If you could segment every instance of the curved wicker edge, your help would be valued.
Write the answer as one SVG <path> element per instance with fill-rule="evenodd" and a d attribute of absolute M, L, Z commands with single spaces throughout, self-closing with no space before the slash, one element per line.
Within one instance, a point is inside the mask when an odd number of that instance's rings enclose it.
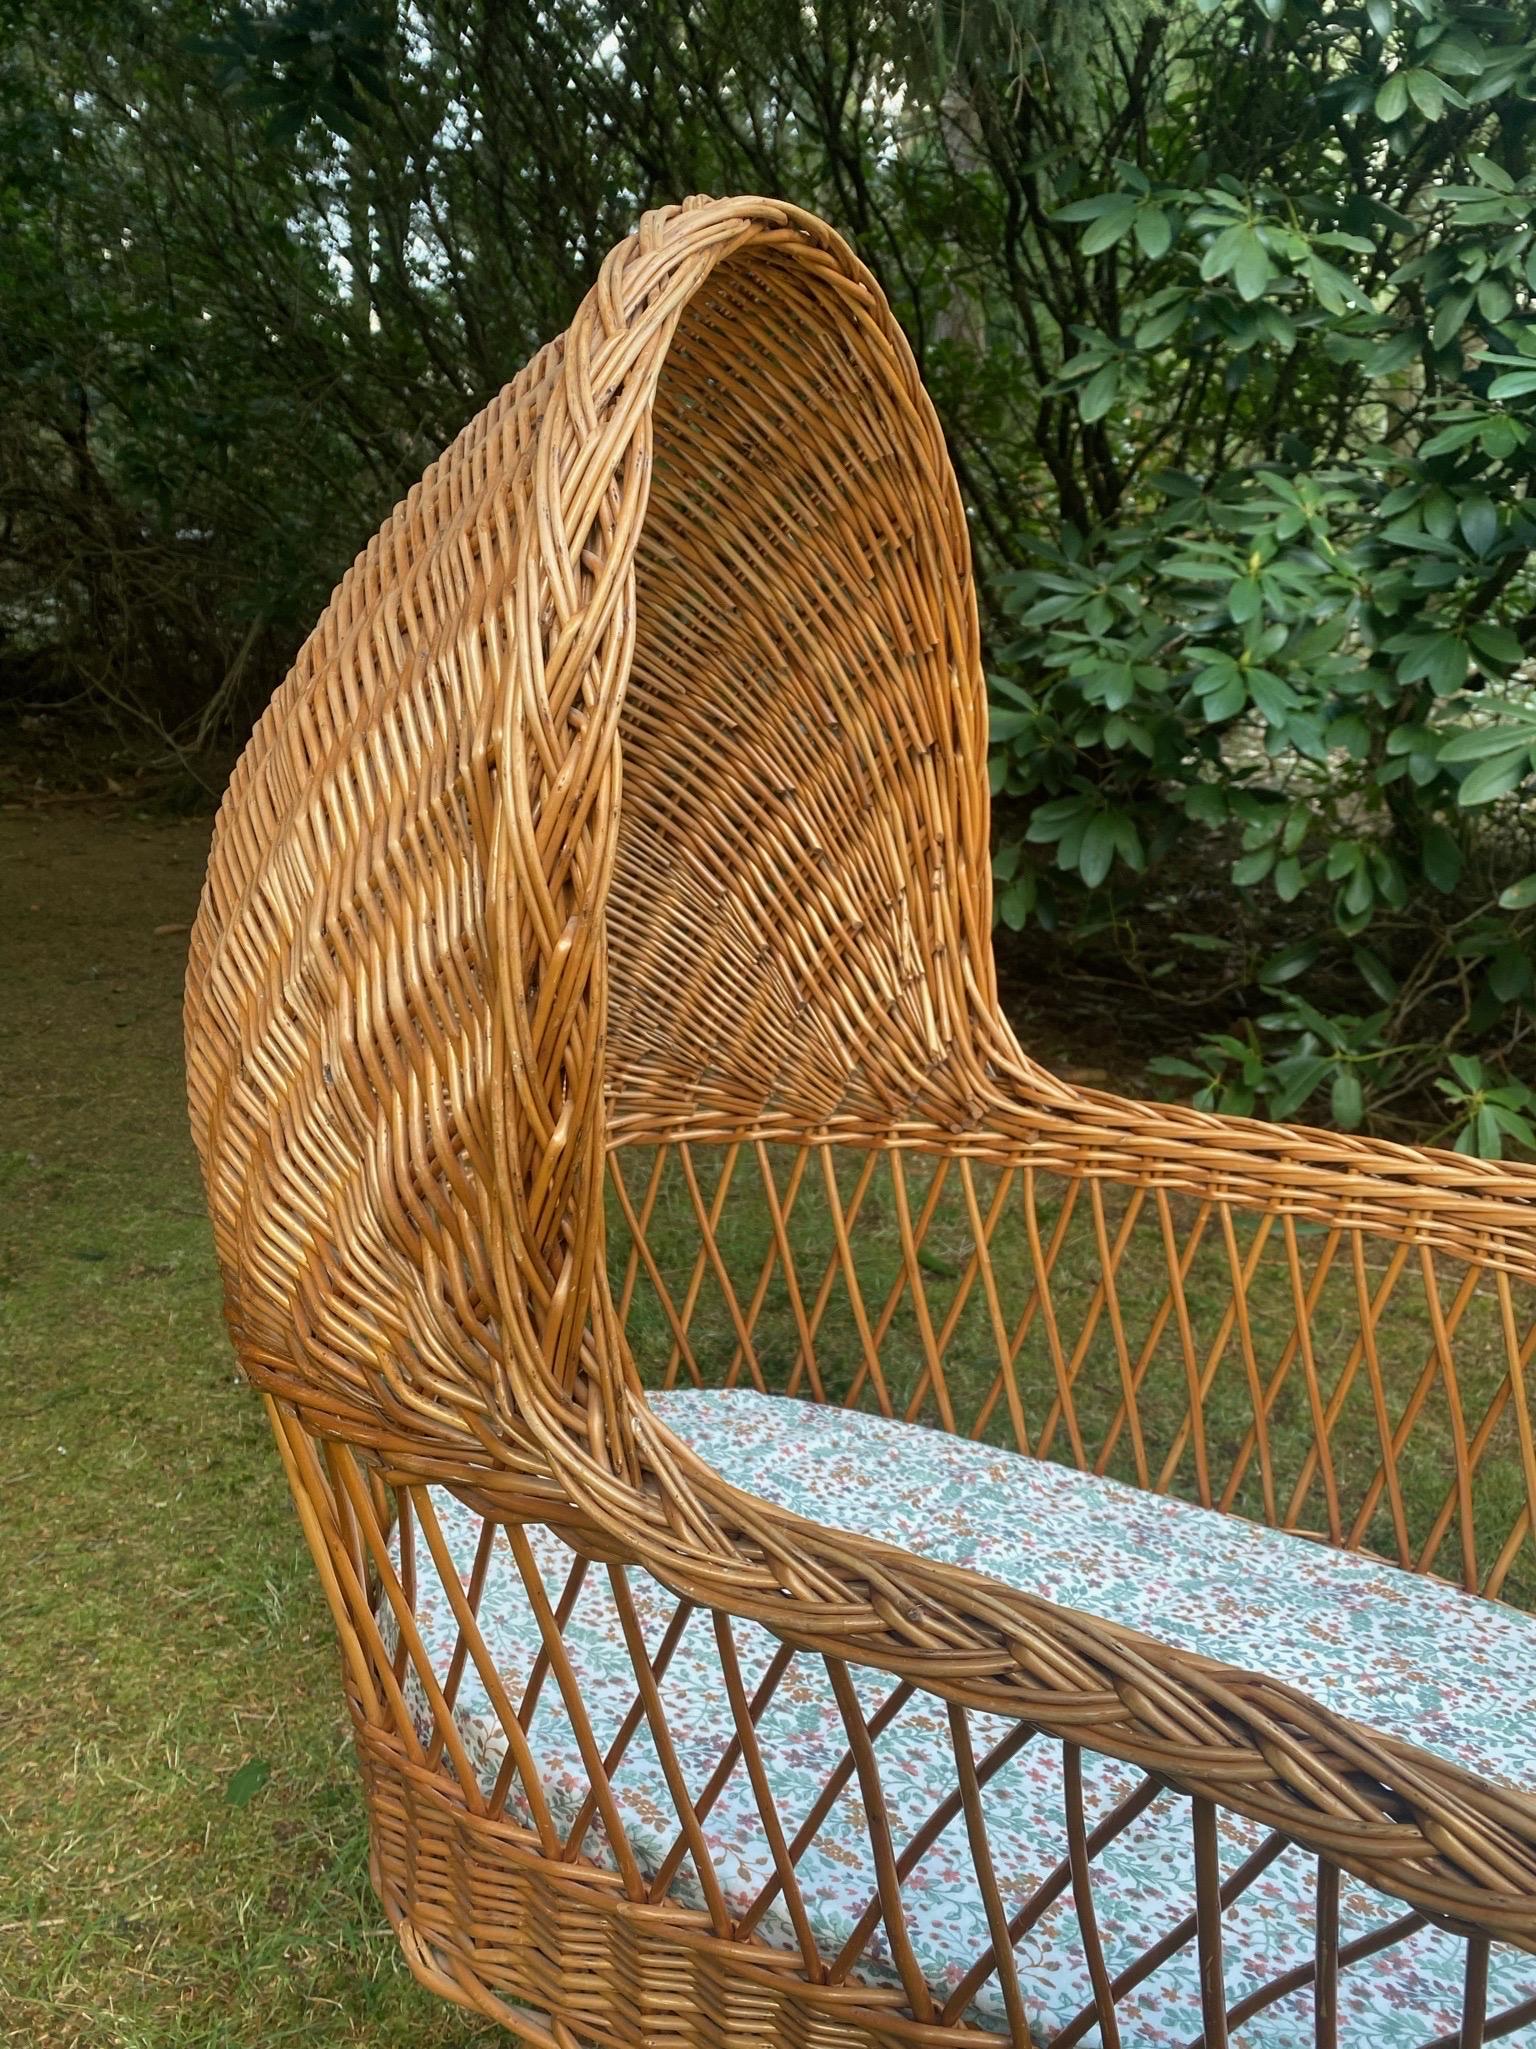
<path fill-rule="evenodd" d="M 687 1578 L 667 1582 L 678 1593 L 752 1617 L 799 1647 L 885 1669 L 965 1706 L 1007 1713 L 1061 1739 L 1080 1742 L 1136 1765 L 1185 1793 L 1232 1807 L 1440 1918 L 1476 1927 L 1536 1952 L 1536 1798 L 1486 1781 L 1421 1749 L 1322 1707 L 1296 1687 L 1162 1644 L 1158 1640 L 893 1547 L 858 1539 L 855 1561 L 846 1536 L 786 1515 L 728 1487 L 653 1417 L 643 1427 L 654 1465 L 732 1515 L 738 1547 L 726 1567 L 704 1572 L 690 1555 Z M 804 1576 L 821 1567 L 827 1577 L 813 1605 L 789 1579 L 789 1566 Z M 757 1571 L 743 1571 L 750 1545 Z"/>
<path fill-rule="evenodd" d="M 727 1485 L 633 1397 L 634 1436 L 648 1480 L 641 1489 L 606 1474 L 593 1486 L 590 1461 L 575 1452 L 587 1484 L 562 1493 L 532 1457 L 517 1475 L 491 1462 L 469 1482 L 458 1463 L 423 1461 L 407 1437 L 380 1438 L 365 1414 L 317 1413 L 280 1361 L 247 1360 L 253 1382 L 319 1433 L 370 1451 L 388 1484 L 447 1483 L 482 1514 L 557 1525 L 585 1553 L 643 1567 L 679 1596 L 759 1623 L 798 1648 L 883 1670 L 957 1704 L 1019 1719 L 1055 1738 L 1085 1744 L 1283 1833 L 1334 1863 L 1464 1932 L 1474 1928 L 1536 1953 L 1536 1800 L 1323 1708 L 1297 1688 L 1165 1645 L 1155 1639 L 1009 1588 L 980 1574 L 807 1522 Z"/>
<path fill-rule="evenodd" d="M 1428 1249 L 1536 1283 L 1536 1168 L 1522 1162 L 1495 1162 L 1310 1127 L 1263 1123 L 1164 1103 L 1147 1103 L 1058 1083 L 1023 1055 L 1001 1017 L 991 1021 L 992 1052 L 970 1074 L 965 1114 L 939 1119 L 922 1100 L 877 1128 L 859 1113 L 809 1126 L 788 1106 L 771 1106 L 746 1121 L 700 1094 L 685 1103 L 656 1105 L 642 1095 L 614 1097 L 607 1129 L 610 1148 L 664 1144 L 892 1146 L 1001 1166 L 1167 1192 Z"/>
<path fill-rule="evenodd" d="M 878 290 L 828 229 L 775 202 L 707 202 L 652 218 L 614 254 L 563 343 L 526 373 L 537 399 L 531 501 L 505 594 L 495 753 L 498 793 L 488 864 L 494 1094 L 490 1256 L 501 1320 L 499 1355 L 427 1404 L 380 1383 L 347 1425 L 353 1443 L 391 1446 L 402 1468 L 493 1496 L 504 1514 L 541 1513 L 550 1490 L 530 1481 L 542 1465 L 572 1515 L 677 1591 L 763 1620 L 792 1642 L 846 1651 L 964 1702 L 1011 1714 L 1131 1760 L 1284 1830 L 1361 1875 L 1439 1915 L 1536 1947 L 1536 1812 L 1531 1803 L 1325 1714 L 1296 1693 L 1195 1661 L 997 1587 L 782 1515 L 728 1488 L 648 1419 L 609 1296 L 602 1256 L 603 1057 L 607 995 L 604 919 L 621 799 L 618 721 L 634 631 L 634 548 L 644 514 L 654 393 L 675 321 L 712 266 L 756 237 L 793 247 L 847 287 L 923 429 L 944 502 L 955 496 L 932 413 Z M 930 1065 L 923 1090 L 870 1139 L 963 1146 L 1179 1186 L 1395 1233 L 1425 1230 L 1444 1248 L 1530 1272 L 1533 1173 L 1093 1097 L 1052 1082 L 1013 1048 L 992 996 L 984 861 L 972 861 L 955 924 L 966 940 L 928 968 L 962 996 L 949 1015 L 970 1021 Z M 325 1429 L 354 1404 L 321 1394 L 324 1360 L 301 1367 L 241 1342 L 253 1378 Z M 189 1035 L 216 935 L 205 917 L 194 950 Z M 954 677 L 962 724 L 974 731 L 983 696 L 977 673 Z M 232 787 L 229 816 L 251 798 L 251 770 Z M 954 570 L 975 619 L 964 563 Z M 199 1125 L 206 1149 L 217 1105 Z"/>

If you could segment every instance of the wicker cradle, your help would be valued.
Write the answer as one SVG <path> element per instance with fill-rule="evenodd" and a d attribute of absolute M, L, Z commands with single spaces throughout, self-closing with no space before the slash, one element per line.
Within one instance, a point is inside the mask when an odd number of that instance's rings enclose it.
<path fill-rule="evenodd" d="M 1524 2030 L 1536 2003 L 1486 2014 L 1490 1943 L 1536 1954 L 1536 1797 L 1317 1703 L 1300 1687 L 915 1551 L 827 1525 L 727 1483 L 650 1409 L 643 1386 L 757 1386 L 918 1420 L 1451 1578 L 1492 1604 L 1530 1565 L 1536 1469 L 1526 1370 L 1535 1343 L 1536 1171 L 1126 1100 L 1059 1081 L 1022 1055 L 999 1010 L 991 954 L 986 715 L 965 519 L 935 417 L 876 283 L 823 223 L 777 201 L 734 198 L 657 211 L 611 255 L 572 324 L 464 432 L 359 556 L 256 730 L 225 797 L 192 952 L 186 1014 L 190 1102 L 239 1361 L 264 1399 L 334 1619 L 372 1823 L 374 1883 L 421 1981 L 536 2042 L 907 2049 L 1032 2038 L 1026 1932 L 1041 1902 L 1011 1895 L 988 1850 L 996 1753 L 1043 1745 L 1058 1757 L 1065 1802 L 1042 1891 L 1072 1907 L 1091 1995 L 1069 2039 L 1148 2040 L 1122 2019 L 1129 1986 L 1181 1944 L 1197 1962 L 1202 2040 L 1215 2046 L 1288 1986 L 1229 1985 L 1223 1918 L 1281 1848 L 1306 1853 L 1314 1917 L 1305 2039 L 1332 2044 L 1351 1958 L 1429 1925 L 1465 1943 L 1460 2022 L 1420 2033 L 1467 2045 Z M 672 1592 L 719 1647 L 719 1769 L 747 1779 L 793 1945 L 771 1943 L 710 1869 L 709 1788 L 687 1783 L 668 1735 L 665 1659 L 630 1626 L 635 1567 Z M 1181 1917 L 1130 1971 L 1107 1962 L 1094 1905 L 1104 1846 L 1152 1798 L 1178 1803 L 1194 1873 Z M 585 1727 L 577 1667 L 529 1546 L 551 1530 L 614 1591 L 633 1652 L 634 1707 L 612 1743 Z M 835 1697 L 847 1744 L 818 1807 L 779 1814 L 763 1747 L 765 1702 L 809 1660 Z M 926 1847 L 951 1824 L 967 1850 L 988 1939 L 954 1981 L 930 1984 L 907 1936 L 909 1889 Z M 442 1537 L 447 1502 L 469 1506 L 522 1575 L 539 1633 L 528 1696 L 509 1699 L 479 1626 L 484 1564 L 459 1572 Z M 853 1786 L 874 1874 L 862 1930 L 829 1954 L 799 1876 L 819 1819 Z M 947 1805 L 904 1837 L 882 1787 L 881 1727 L 915 1698 L 949 1736 Z M 672 1855 L 641 1870 L 616 1790 L 625 1745 L 643 1725 L 674 1799 Z M 539 1686 L 560 1694 L 587 1777 L 577 1813 L 553 1816 L 526 1729 Z M 452 1707 L 467 1670 L 482 1675 L 505 1733 L 494 1785 L 468 1753 Z M 434 1667 L 417 1630 L 417 1583 L 430 1566 L 450 1591 L 456 1655 Z M 1390 1894 L 1396 1919 L 1354 1950 L 1339 1934 L 1340 1886 Z M 1084 1806 L 1084 1761 L 1114 1759 L 1135 1787 L 1108 1816 Z M 754 1623 L 783 1648 L 753 1691 L 734 1650 Z M 1235 1872 L 1219 1856 L 1220 1818 L 1241 1816 L 1259 1847 Z M 977 2020 L 976 1987 L 990 1975 L 1003 2019 Z M 1015 1732 L 982 1754 L 979 1716 Z"/>

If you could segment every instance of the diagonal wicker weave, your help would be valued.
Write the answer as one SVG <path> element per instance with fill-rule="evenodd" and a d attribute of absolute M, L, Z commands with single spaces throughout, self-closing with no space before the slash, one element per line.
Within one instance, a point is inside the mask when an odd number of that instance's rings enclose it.
<path fill-rule="evenodd" d="M 903 1935 L 906 1876 L 848 1667 L 876 1668 L 947 1703 L 963 1810 L 1014 2041 L 1029 2040 L 1010 1917 L 991 1870 L 967 1710 L 992 1710 L 1065 1747 L 1068 1788 L 1084 1745 L 1186 1798 L 1197 1882 L 1183 1938 L 1199 1946 L 1206 2043 L 1226 2041 L 1218 1805 L 1317 1854 L 1316 2041 L 1333 2042 L 1341 1869 L 1467 1937 L 1464 2044 L 1481 2042 L 1489 1938 L 1536 1953 L 1536 1801 L 1328 1712 L 1297 1691 L 940 1564 L 805 1522 L 727 1486 L 649 1413 L 641 1381 L 749 1382 L 925 1419 L 1449 1575 L 1488 1597 L 1529 1584 L 1536 1457 L 1525 1372 L 1536 1344 L 1536 1171 L 1143 1104 L 1065 1085 L 1022 1056 L 999 1011 L 991 956 L 984 701 L 965 520 L 935 418 L 879 289 L 830 229 L 780 202 L 736 198 L 662 210 L 613 253 L 571 325 L 472 423 L 360 555 L 255 732 L 222 807 L 186 998 L 189 1090 L 236 1350 L 267 1408 L 335 1619 L 373 1824 L 375 1883 L 424 1982 L 538 2041 L 929 2049 L 985 2039 L 922 1979 Z M 585 1742 L 591 1798 L 565 1838 L 551 1820 L 513 1702 L 500 1698 L 510 1764 L 489 1794 L 464 1753 L 449 1706 L 466 1660 L 495 1677 L 477 1626 L 478 1575 L 456 1595 L 461 1654 L 442 1684 L 415 1633 L 414 1557 L 445 1558 L 430 1489 L 441 1484 L 492 1520 L 527 1564 L 527 1525 L 554 1525 L 596 1566 L 634 1564 L 713 1612 L 725 1647 L 736 1616 L 828 1661 L 871 1831 L 878 1922 L 901 1984 L 864 1986 L 848 1957 L 776 1951 L 725 1911 L 679 1779 L 676 1842 L 700 1864 L 705 1906 L 682 1906 L 628 1856 L 605 1757 Z M 1091 1832 L 1069 1800 L 1057 1884 L 1075 1897 L 1103 2042 L 1116 2042 L 1115 1988 L 1095 1954 Z M 720 1700 L 722 1756 L 753 1758 L 757 1703 L 729 1687 Z M 570 1690 L 560 1611 L 540 1595 L 540 1674 Z M 796 1907 L 796 1847 L 764 1798 L 778 1885 Z M 655 1671 L 638 1657 L 635 1705 L 668 1755 Z M 408 1709 L 407 1681 L 432 1703 L 430 1739 Z"/>

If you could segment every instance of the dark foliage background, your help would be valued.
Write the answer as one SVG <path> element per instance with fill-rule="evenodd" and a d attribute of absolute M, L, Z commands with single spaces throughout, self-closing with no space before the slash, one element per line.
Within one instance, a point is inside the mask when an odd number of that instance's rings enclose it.
<path fill-rule="evenodd" d="M 1535 1143 L 1536 856 L 1527 822 L 1536 764 L 1532 478 L 1536 471 L 1536 8 L 1455 0 L 946 0 L 926 12 L 883 0 L 409 0 L 285 0 L 228 8 L 171 0 L 8 0 L 0 20 L 0 710 L 17 756 L 86 755 L 96 733 L 135 761 L 214 782 L 355 548 L 447 439 L 569 314 L 639 210 L 699 190 L 780 192 L 832 218 L 881 276 L 939 407 L 973 517 L 992 655 L 1000 913 L 1039 979 L 1177 1026 L 1166 1081 L 1208 1103 L 1418 1132 L 1488 1153 Z"/>

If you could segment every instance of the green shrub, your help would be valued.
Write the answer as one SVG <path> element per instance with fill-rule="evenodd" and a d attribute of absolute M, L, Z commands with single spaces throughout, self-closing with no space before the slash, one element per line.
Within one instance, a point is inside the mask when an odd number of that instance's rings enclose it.
<path fill-rule="evenodd" d="M 1012 625 L 994 676 L 993 779 L 1009 820 L 997 858 L 1001 921 L 1090 925 L 1101 897 L 1133 897 L 1172 862 L 1222 863 L 1251 926 L 1285 936 L 1247 968 L 1248 1006 L 1268 1013 L 1162 1069 L 1224 1107 L 1330 1116 L 1349 1129 L 1424 1088 L 1454 1050 L 1455 1142 L 1483 1153 L 1529 1144 L 1528 1092 L 1498 1080 L 1528 1046 L 1536 975 L 1536 875 L 1519 808 L 1536 779 L 1536 692 L 1522 669 L 1536 632 L 1529 491 L 1536 472 L 1536 178 L 1531 149 L 1536 57 L 1529 12 L 1430 0 L 1408 4 L 1212 6 L 1185 9 L 1180 76 L 1092 190 L 1063 166 L 1048 230 L 1065 233 L 1099 316 L 1072 321 L 1054 392 L 1076 405 L 1072 447 L 1091 482 L 1093 437 L 1107 440 L 1119 488 L 1096 521 L 1060 520 L 998 584 Z M 1246 82 L 1232 63 L 1245 37 L 1255 53 Z M 1272 138 L 1256 172 L 1251 134 Z"/>

